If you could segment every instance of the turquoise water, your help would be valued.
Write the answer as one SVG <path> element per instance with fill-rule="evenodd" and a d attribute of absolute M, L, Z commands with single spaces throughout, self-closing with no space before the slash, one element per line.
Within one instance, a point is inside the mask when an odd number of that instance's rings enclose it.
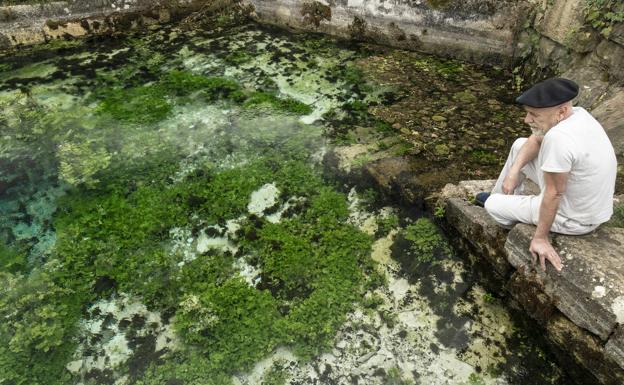
<path fill-rule="evenodd" d="M 368 133 L 392 155 L 413 150 L 389 123 L 366 107 L 380 108 L 403 94 L 396 83 L 374 81 L 356 64 L 385 50 L 347 44 L 316 35 L 292 35 L 248 24 L 220 33 L 164 29 L 147 36 L 63 43 L 2 58 L 0 62 L 0 167 L 0 253 L 2 290 L 0 296 L 0 368 L 2 384 L 184 384 L 385 383 L 490 384 L 565 383 L 564 374 L 492 294 L 482 288 L 429 219 L 415 217 L 370 190 L 337 177 L 377 157 L 351 132 L 373 127 Z M 446 62 L 438 74 L 449 81 L 465 64 Z M 341 172 L 325 167 L 326 154 L 344 154 Z M 426 69 L 438 59 L 420 59 L 418 66 Z M 408 272 L 398 261 L 415 260 Z M 443 158 L 449 155 L 436 145 Z"/>

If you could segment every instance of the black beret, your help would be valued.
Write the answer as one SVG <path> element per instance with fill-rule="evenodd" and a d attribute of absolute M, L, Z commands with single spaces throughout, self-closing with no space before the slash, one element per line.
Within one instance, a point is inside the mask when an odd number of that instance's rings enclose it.
<path fill-rule="evenodd" d="M 538 108 L 553 107 L 573 99 L 578 95 L 579 86 L 574 82 L 564 78 L 551 78 L 536 84 L 516 98 L 516 102 L 528 106 Z"/>

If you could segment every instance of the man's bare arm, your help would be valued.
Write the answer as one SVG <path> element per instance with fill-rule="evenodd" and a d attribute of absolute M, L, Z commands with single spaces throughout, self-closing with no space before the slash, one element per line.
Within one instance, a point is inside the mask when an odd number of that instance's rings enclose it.
<path fill-rule="evenodd" d="M 560 271 L 562 267 L 561 259 L 550 243 L 548 236 L 551 227 L 557 212 L 561 198 L 565 192 L 568 178 L 568 173 L 556 173 L 544 172 L 545 189 L 540 207 L 538 222 L 536 230 L 530 246 L 530 250 L 535 259 L 539 257 L 542 269 L 545 270 L 545 260 L 550 261 L 555 268 Z"/>
<path fill-rule="evenodd" d="M 503 182 L 502 189 L 504 194 L 513 194 L 520 182 L 520 173 L 522 168 L 529 162 L 537 157 L 543 137 L 532 134 L 522 146 L 513 164 Z"/>

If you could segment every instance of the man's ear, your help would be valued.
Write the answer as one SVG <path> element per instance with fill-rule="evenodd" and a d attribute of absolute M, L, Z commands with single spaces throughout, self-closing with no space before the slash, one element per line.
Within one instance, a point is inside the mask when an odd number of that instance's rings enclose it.
<path fill-rule="evenodd" d="M 571 109 L 571 107 L 570 103 L 567 103 L 567 102 L 561 105 L 560 105 L 557 111 L 557 120 L 560 121 L 564 119 L 567 116 Z"/>

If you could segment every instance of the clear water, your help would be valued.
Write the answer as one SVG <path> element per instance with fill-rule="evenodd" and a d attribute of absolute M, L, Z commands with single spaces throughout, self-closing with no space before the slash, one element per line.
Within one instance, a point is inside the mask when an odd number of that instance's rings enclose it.
<path fill-rule="evenodd" d="M 502 302 L 478 284 L 429 219 L 418 219 L 399 207 L 379 201 L 372 190 L 348 184 L 323 166 L 324 156 L 340 144 L 342 152 L 364 146 L 343 131 L 351 124 L 377 126 L 379 141 L 391 142 L 397 136 L 381 118 L 362 109 L 360 105 L 382 106 L 400 93 L 392 82 L 371 83 L 355 63 L 372 55 L 370 46 L 350 46 L 324 37 L 288 34 L 250 25 L 219 32 L 165 29 L 143 36 L 65 44 L 4 57 L 0 62 L 0 263 L 0 315 L 0 383 L 9 384 L 482 384 L 565 383 L 565 377 L 542 348 L 514 320 Z M 368 159 L 364 154 L 347 165 L 354 170 Z M 462 66 L 445 66 L 442 75 Z"/>

